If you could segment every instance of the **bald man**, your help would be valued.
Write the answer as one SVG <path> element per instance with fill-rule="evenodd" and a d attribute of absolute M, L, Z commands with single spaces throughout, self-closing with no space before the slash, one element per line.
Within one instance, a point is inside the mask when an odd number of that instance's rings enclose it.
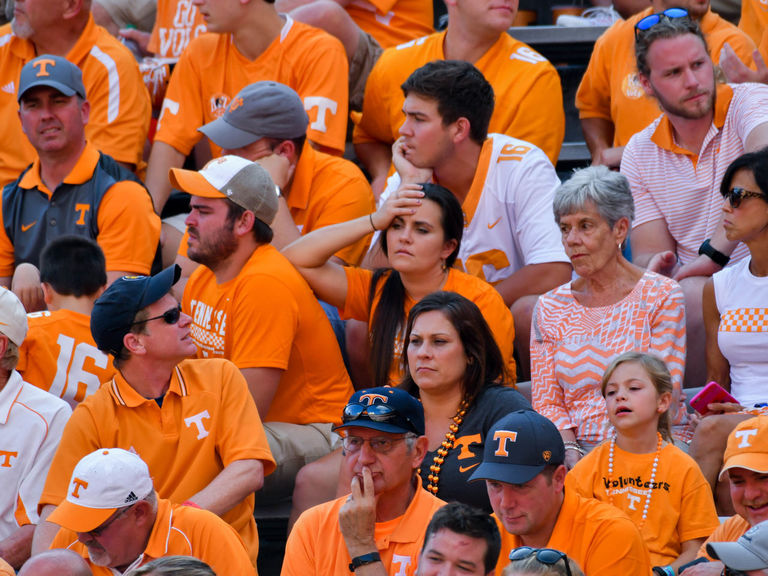
<path fill-rule="evenodd" d="M 84 559 L 77 554 L 67 549 L 53 549 L 34 556 L 24 564 L 17 576 L 92 576 L 92 572 Z"/>

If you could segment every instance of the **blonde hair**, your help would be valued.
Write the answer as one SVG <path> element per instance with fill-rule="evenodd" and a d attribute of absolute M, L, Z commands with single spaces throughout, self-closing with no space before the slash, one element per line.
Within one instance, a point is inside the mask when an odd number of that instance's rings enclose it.
<path fill-rule="evenodd" d="M 502 576 L 526 576 L 530 575 L 535 576 L 567 576 L 565 563 L 567 561 L 571 576 L 585 576 L 576 562 L 570 558 L 566 556 L 561 560 L 552 565 L 543 563 L 537 559 L 534 552 L 529 556 L 519 560 L 512 561 L 503 569 Z"/>
<path fill-rule="evenodd" d="M 667 393 L 672 394 L 674 389 L 671 375 L 665 363 L 660 359 L 652 354 L 630 351 L 617 356 L 606 369 L 601 380 L 601 393 L 604 398 L 606 387 L 613 373 L 621 364 L 630 363 L 639 364 L 646 372 L 655 388 L 658 396 Z M 666 441 L 672 442 L 671 430 L 668 409 L 659 415 L 658 424 L 658 430 Z"/>

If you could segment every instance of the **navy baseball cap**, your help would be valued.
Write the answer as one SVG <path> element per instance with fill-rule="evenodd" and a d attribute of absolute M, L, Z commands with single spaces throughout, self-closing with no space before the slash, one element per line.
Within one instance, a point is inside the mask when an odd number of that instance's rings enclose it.
<path fill-rule="evenodd" d="M 519 410 L 504 417 L 496 422 L 486 438 L 482 462 L 468 481 L 493 480 L 513 484 L 523 484 L 531 480 L 540 473 L 549 465 L 558 465 L 564 463 L 565 453 L 564 445 L 561 435 L 553 423 L 545 417 L 532 410 Z"/>
<path fill-rule="evenodd" d="M 424 414 L 421 402 L 402 389 L 389 387 L 377 387 L 358 391 L 353 394 L 344 409 L 342 417 L 342 424 L 334 427 L 334 431 L 350 427 L 358 427 L 367 428 L 389 433 L 401 434 L 410 432 L 421 436 L 425 434 Z"/>
<path fill-rule="evenodd" d="M 32 59 L 23 66 L 20 77 L 17 101 L 21 100 L 25 92 L 34 87 L 43 86 L 52 87 L 68 97 L 76 94 L 85 100 L 86 94 L 82 79 L 82 72 L 77 66 L 66 59 L 59 56 L 45 54 Z"/>
<path fill-rule="evenodd" d="M 180 278 L 181 268 L 175 264 L 152 276 L 124 276 L 116 280 L 95 302 L 91 315 L 91 331 L 98 348 L 103 351 L 117 356 L 123 348 L 123 338 L 130 330 L 136 314 L 142 309 L 157 301 L 170 292 L 171 288 Z"/>

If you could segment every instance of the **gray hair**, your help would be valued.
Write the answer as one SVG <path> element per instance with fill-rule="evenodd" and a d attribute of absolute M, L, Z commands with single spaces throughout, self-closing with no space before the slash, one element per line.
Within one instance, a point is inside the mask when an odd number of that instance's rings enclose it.
<path fill-rule="evenodd" d="M 8 345 L 4 356 L 0 360 L 0 368 L 9 372 L 13 371 L 17 366 L 20 356 L 19 347 L 8 338 Z"/>
<path fill-rule="evenodd" d="M 510 562 L 504 569 L 502 575 L 505 576 L 526 576 L 530 575 L 535 576 L 567 576 L 565 562 L 567 562 L 572 576 L 584 576 L 584 574 L 576 562 L 567 556 L 563 560 L 550 565 L 540 562 L 534 553 L 526 558 Z"/>
<path fill-rule="evenodd" d="M 611 228 L 622 218 L 626 218 L 631 222 L 634 217 L 634 204 L 629 183 L 625 176 L 617 172 L 612 171 L 605 166 L 591 166 L 574 172 L 570 179 L 562 183 L 555 192 L 553 207 L 555 219 L 558 224 L 563 216 L 585 209 L 590 202 Z"/>
<path fill-rule="evenodd" d="M 660 21 L 647 30 L 637 32 L 635 42 L 635 54 L 637 70 L 642 75 L 646 77 L 650 76 L 650 68 L 647 61 L 648 53 L 651 46 L 656 40 L 675 38 L 687 34 L 691 34 L 699 38 L 702 42 L 708 55 L 709 52 L 706 40 L 697 21 L 689 17 L 669 18 L 662 17 Z"/>
<path fill-rule="evenodd" d="M 204 562 L 196 558 L 187 556 L 167 556 L 151 561 L 140 568 L 131 572 L 131 576 L 139 576 L 143 575 L 154 576 L 216 576 L 215 572 Z"/>

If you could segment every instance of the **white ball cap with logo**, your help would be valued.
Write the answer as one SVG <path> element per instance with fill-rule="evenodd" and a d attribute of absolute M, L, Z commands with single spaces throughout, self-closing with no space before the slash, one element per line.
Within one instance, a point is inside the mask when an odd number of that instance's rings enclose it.
<path fill-rule="evenodd" d="M 96 450 L 82 458 L 75 467 L 71 477 L 66 498 L 49 516 L 48 520 L 70 530 L 77 532 L 87 532 L 93 530 L 102 524 L 119 509 L 132 505 L 150 494 L 154 488 L 147 464 L 137 454 L 118 448 Z"/>

